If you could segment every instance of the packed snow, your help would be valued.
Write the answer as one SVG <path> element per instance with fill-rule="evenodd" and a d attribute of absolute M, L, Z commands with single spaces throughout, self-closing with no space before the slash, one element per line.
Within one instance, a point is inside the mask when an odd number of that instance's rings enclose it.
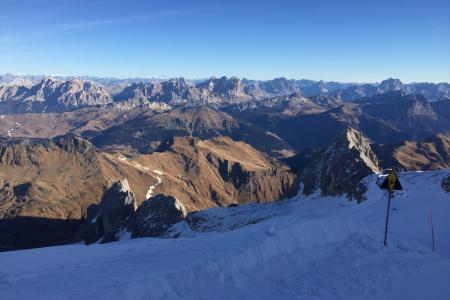
<path fill-rule="evenodd" d="M 202 216 L 196 225 L 191 227 L 184 221 L 175 225 L 173 230 L 182 236 L 177 239 L 161 239 L 149 238 L 125 240 L 114 243 L 87 246 L 79 244 L 0 253 L 0 299 L 398 299 L 450 299 L 450 195 L 445 193 L 440 186 L 442 179 L 450 174 L 448 170 L 432 172 L 411 172 L 398 174 L 404 190 L 396 193 L 393 199 L 387 248 L 383 246 L 384 226 L 387 205 L 386 192 L 378 188 L 376 174 L 365 179 L 368 185 L 367 200 L 360 204 L 348 201 L 342 197 L 320 197 L 317 193 L 306 198 L 301 196 L 271 204 L 250 204 L 227 208 L 217 208 L 198 213 Z M 431 251 L 431 229 L 429 217 L 430 208 L 433 213 L 436 242 L 436 252 Z"/>
<path fill-rule="evenodd" d="M 162 183 L 162 179 L 161 177 L 163 174 L 163 172 L 156 169 L 152 172 L 157 174 L 156 179 L 157 180 L 156 184 L 152 185 L 150 185 L 148 190 L 146 194 L 146 199 L 152 198 L 154 190 L 158 185 Z M 136 162 L 131 162 L 132 165 L 136 168 L 153 175 L 149 168 L 140 164 Z M 120 154 L 117 158 L 122 161 L 126 161 L 130 162 L 130 159 Z"/>
<path fill-rule="evenodd" d="M 13 132 L 15 129 L 19 129 L 22 125 L 21 123 L 17 122 L 15 122 L 15 128 L 10 128 L 12 129 L 7 130 L 7 135 L 8 137 L 12 137 Z M 3 114 L 1 118 L 2 120 L 3 118 Z"/>
<path fill-rule="evenodd" d="M 128 159 L 124 156 L 123 155 L 119 155 L 118 158 L 119 160 L 123 161 L 127 161 Z"/>
<path fill-rule="evenodd" d="M 156 187 L 157 186 L 162 183 L 162 178 L 160 177 L 163 173 L 161 171 L 157 170 L 153 170 L 154 173 L 158 174 L 158 176 L 156 176 L 157 182 L 155 185 L 151 185 L 148 190 L 146 194 L 146 199 L 152 198 L 154 190 Z M 148 171 L 148 168 L 147 169 Z"/>

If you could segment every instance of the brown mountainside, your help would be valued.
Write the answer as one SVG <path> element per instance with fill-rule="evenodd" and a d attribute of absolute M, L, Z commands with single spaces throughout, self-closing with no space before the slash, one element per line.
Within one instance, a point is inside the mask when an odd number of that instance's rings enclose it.
<path fill-rule="evenodd" d="M 190 137 L 176 138 L 165 143 L 155 153 L 127 158 L 119 154 L 110 154 L 98 151 L 90 142 L 74 136 L 63 136 L 51 140 L 41 139 L 28 139 L 14 140 L 0 145 L 0 250 L 49 245 L 73 241 L 74 235 L 83 220 L 89 213 L 89 208 L 100 201 L 104 192 L 113 182 L 126 178 L 135 194 L 138 205 L 150 196 L 161 193 L 175 196 L 191 211 L 218 206 L 227 206 L 232 203 L 274 201 L 295 191 L 296 177 L 287 167 L 275 159 L 267 157 L 247 144 L 222 137 L 206 141 Z"/>
<path fill-rule="evenodd" d="M 379 145 L 375 148 L 377 153 L 380 158 L 381 164 L 385 167 L 395 167 L 411 171 L 445 169 L 450 168 L 450 134 L 438 134 L 435 136 L 431 137 L 419 142 L 415 141 L 405 141 L 399 144 L 383 145 Z"/>
<path fill-rule="evenodd" d="M 204 141 L 197 138 L 184 137 L 182 138 L 175 138 L 162 145 L 159 150 L 151 154 L 139 156 L 136 160 L 140 164 L 164 173 L 160 176 L 163 182 L 155 188 L 155 193 L 173 194 L 185 205 L 188 211 L 203 209 L 216 206 L 226 206 L 233 203 L 244 203 L 248 202 L 273 201 L 281 198 L 285 195 L 295 192 L 296 187 L 294 174 L 290 172 L 288 167 L 280 162 L 261 153 L 252 147 L 242 142 L 236 142 L 226 137 L 219 137 Z"/>
<path fill-rule="evenodd" d="M 283 156 L 287 153 L 292 152 L 292 148 L 280 138 L 268 131 L 246 122 L 235 118 L 224 112 L 205 106 L 199 107 L 179 107 L 167 112 L 157 113 L 150 111 L 141 114 L 127 121 L 107 129 L 92 139 L 93 143 L 101 148 L 108 149 L 117 149 L 125 146 L 141 153 L 148 153 L 154 151 L 160 143 L 177 136 L 191 136 L 206 139 L 222 136 L 230 137 L 235 140 L 242 141 L 253 146 L 260 151 L 264 152 L 277 157 Z"/>

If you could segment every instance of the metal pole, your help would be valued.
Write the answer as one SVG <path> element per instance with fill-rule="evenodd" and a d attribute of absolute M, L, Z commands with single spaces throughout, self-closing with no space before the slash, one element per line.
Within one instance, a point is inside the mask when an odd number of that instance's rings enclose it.
<path fill-rule="evenodd" d="M 388 190 L 388 202 L 386 218 L 385 227 L 384 244 L 385 247 L 387 244 L 387 238 L 388 228 L 389 214 L 390 210 L 391 194 L 392 191 L 390 190 Z"/>
<path fill-rule="evenodd" d="M 434 254 L 435 251 L 435 243 L 434 228 L 432 215 L 432 211 L 430 207 L 430 220 L 432 232 L 432 248 Z"/>

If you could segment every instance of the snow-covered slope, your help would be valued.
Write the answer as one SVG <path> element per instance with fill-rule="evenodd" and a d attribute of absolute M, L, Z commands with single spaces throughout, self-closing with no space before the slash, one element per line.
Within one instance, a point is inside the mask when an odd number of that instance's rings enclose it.
<path fill-rule="evenodd" d="M 212 209 L 194 215 L 197 221 L 191 229 L 184 221 L 174 226 L 172 233 L 182 235 L 177 239 L 138 239 L 93 246 L 73 245 L 0 253 L 0 299 L 260 299 L 450 299 L 450 196 L 439 187 L 442 179 L 450 174 L 448 170 L 437 172 L 412 172 L 399 174 L 405 191 L 397 193 L 392 203 L 388 248 L 383 247 L 383 233 L 386 210 L 386 194 L 376 186 L 377 175 L 370 176 L 365 179 L 368 184 L 367 201 L 359 205 L 341 198 L 321 198 L 314 194 L 306 198 L 302 196 L 272 204 L 252 204 L 223 209 Z M 431 230 L 429 219 L 429 209 L 432 209 L 436 233 L 436 253 L 431 252 Z"/>

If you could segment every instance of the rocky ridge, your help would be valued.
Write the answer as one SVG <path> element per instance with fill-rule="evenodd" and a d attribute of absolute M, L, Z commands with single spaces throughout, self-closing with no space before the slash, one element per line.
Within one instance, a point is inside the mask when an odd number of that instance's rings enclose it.
<path fill-rule="evenodd" d="M 301 172 L 300 179 L 303 185 L 302 194 L 309 195 L 318 190 L 322 196 L 336 196 L 346 194 L 349 199 L 363 200 L 362 196 L 365 191 L 365 187 L 359 182 L 369 174 L 377 173 L 381 173 L 381 169 L 378 164 L 378 160 L 371 148 L 368 140 L 359 132 L 349 126 L 323 154 L 308 164 L 305 169 Z"/>
<path fill-rule="evenodd" d="M 7 101 L 19 104 L 25 102 L 34 102 L 41 103 L 43 107 L 47 106 L 48 111 L 55 110 L 69 110 L 87 106 L 104 105 L 112 102 L 111 96 L 100 86 L 90 81 L 83 81 L 78 79 L 68 80 L 58 80 L 51 78 L 44 78 L 38 83 L 29 87 L 25 86 L 0 86 L 0 101 Z"/>
<path fill-rule="evenodd" d="M 204 81 L 192 82 L 181 77 L 167 80 L 149 80 L 138 82 L 132 81 L 113 81 L 119 87 L 105 87 L 93 81 L 70 78 L 60 79 L 45 77 L 39 82 L 31 86 L 29 81 L 19 81 L 6 77 L 4 84 L 0 84 L 0 101 L 8 102 L 10 110 L 29 111 L 44 111 L 45 106 L 50 111 L 69 110 L 87 106 L 104 105 L 119 102 L 121 107 L 133 107 L 140 106 L 153 108 L 165 104 L 170 106 L 179 105 L 187 105 L 191 106 L 206 105 L 219 106 L 265 100 L 272 98 L 297 94 L 308 97 L 317 105 L 356 101 L 363 98 L 395 91 L 399 91 L 408 94 L 421 94 L 431 101 L 444 100 L 450 99 L 450 85 L 446 83 L 433 84 L 429 83 L 420 83 L 404 84 L 398 79 L 387 79 L 378 84 L 350 84 L 331 82 L 300 80 L 289 80 L 285 78 L 277 78 L 265 81 L 223 77 L 218 78 L 212 77 Z M 98 80 L 97 82 L 107 83 L 110 81 Z"/>

